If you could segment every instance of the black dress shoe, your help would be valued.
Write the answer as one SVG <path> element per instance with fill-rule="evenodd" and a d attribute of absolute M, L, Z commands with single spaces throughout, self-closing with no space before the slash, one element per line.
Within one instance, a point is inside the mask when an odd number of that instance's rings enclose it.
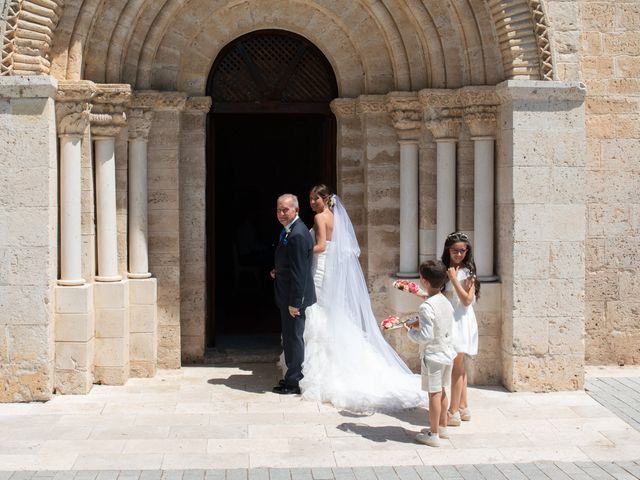
<path fill-rule="evenodd" d="M 278 386 L 282 386 L 286 384 L 285 383 L 284 379 L 281 379 L 280 381 L 279 379 Z"/>
<path fill-rule="evenodd" d="M 299 386 L 292 386 L 284 384 L 274 387 L 272 391 L 275 393 L 285 395 L 300 394 L 301 392 Z"/>

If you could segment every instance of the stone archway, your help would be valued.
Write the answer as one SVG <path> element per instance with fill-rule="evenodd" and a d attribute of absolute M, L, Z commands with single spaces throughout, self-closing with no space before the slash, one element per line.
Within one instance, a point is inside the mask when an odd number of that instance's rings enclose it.
<path fill-rule="evenodd" d="M 273 245 L 280 228 L 273 218 L 273 204 L 276 197 L 286 191 L 299 195 L 302 220 L 310 226 L 313 217 L 306 201 L 306 192 L 314 184 L 323 182 L 335 188 L 336 151 L 335 144 L 335 119 L 328 104 L 338 96 L 337 82 L 331 66 L 320 50 L 302 36 L 283 30 L 257 30 L 236 39 L 222 49 L 215 61 L 209 76 L 207 93 L 213 100 L 207 128 L 207 303 L 207 345 L 220 351 L 229 346 L 259 348 L 263 345 L 279 347 L 280 318 L 274 303 L 269 275 L 273 261 Z"/>

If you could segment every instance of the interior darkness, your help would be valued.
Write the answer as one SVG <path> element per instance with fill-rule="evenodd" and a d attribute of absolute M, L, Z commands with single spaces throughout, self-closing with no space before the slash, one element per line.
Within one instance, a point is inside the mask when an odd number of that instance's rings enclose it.
<path fill-rule="evenodd" d="M 280 194 L 290 192 L 299 196 L 302 220 L 310 227 L 312 223 L 312 212 L 308 203 L 308 191 L 315 183 L 322 182 L 334 187 L 335 143 L 335 121 L 331 115 L 311 114 L 211 114 L 209 120 L 209 156 L 207 186 L 208 279 L 207 343 L 210 348 L 216 345 L 216 337 L 223 335 L 276 335 L 280 333 L 279 313 L 273 299 L 273 282 L 269 275 L 273 262 L 273 254 L 281 228 L 276 217 L 276 199 Z"/>

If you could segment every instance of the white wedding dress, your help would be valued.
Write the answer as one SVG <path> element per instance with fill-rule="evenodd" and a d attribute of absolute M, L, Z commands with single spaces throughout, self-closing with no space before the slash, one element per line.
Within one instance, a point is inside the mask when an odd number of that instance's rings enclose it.
<path fill-rule="evenodd" d="M 412 373 L 389 344 L 384 340 L 372 310 L 365 280 L 358 260 L 359 250 L 351 222 L 340 201 L 336 196 L 332 241 L 328 242 L 325 252 L 314 256 L 314 280 L 318 302 L 307 309 L 304 337 L 305 345 L 305 357 L 303 365 L 303 379 L 299 382 L 303 398 L 316 401 L 329 402 L 337 408 L 362 413 L 377 411 L 391 411 L 415 407 L 426 403 L 426 395 L 421 389 L 420 376 Z"/>

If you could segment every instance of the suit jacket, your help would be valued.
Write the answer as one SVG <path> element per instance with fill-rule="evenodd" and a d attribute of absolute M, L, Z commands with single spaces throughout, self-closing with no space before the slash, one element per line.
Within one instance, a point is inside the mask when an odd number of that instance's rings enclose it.
<path fill-rule="evenodd" d="M 302 309 L 316 303 L 316 296 L 312 273 L 313 249 L 314 244 L 312 236 L 303 221 L 298 218 L 292 225 L 286 238 L 280 241 L 275 252 L 275 268 L 276 272 L 275 283 L 275 300 L 279 308 L 284 309 L 290 306 Z"/>

